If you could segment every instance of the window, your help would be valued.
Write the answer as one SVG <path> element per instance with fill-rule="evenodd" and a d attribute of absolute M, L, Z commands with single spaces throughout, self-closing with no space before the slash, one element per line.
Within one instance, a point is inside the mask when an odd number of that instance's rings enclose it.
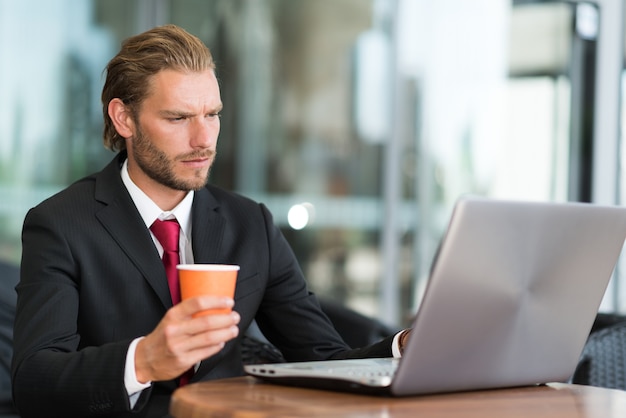
<path fill-rule="evenodd" d="M 572 187 L 587 179 L 595 185 L 586 189 L 591 200 L 605 202 L 618 194 L 617 159 L 606 162 L 606 155 L 617 154 L 617 126 L 609 119 L 620 107 L 610 94 L 620 84 L 604 72 L 601 84 L 593 84 L 603 67 L 589 64 L 603 56 L 595 35 L 607 26 L 621 35 L 621 26 L 607 17 L 608 25 L 598 27 L 598 15 L 614 5 L 601 1 L 585 3 L 582 9 L 574 2 L 515 2 L 487 0 L 300 0 L 207 0 L 156 1 L 92 0 L 0 1 L 0 161 L 0 258 L 19 263 L 21 224 L 27 209 L 71 182 L 104 166 L 114 155 L 103 148 L 100 96 L 103 69 L 124 38 L 158 24 L 176 23 L 200 37 L 215 53 L 224 104 L 219 150 L 211 181 L 266 203 L 294 249 L 312 289 L 322 297 L 333 299 L 392 324 L 406 324 L 417 307 L 433 256 L 457 196 L 468 193 L 497 197 L 563 201 L 581 197 Z M 580 124 L 590 95 L 605 109 L 595 111 L 595 125 Z M 615 282 L 607 301 L 607 309 L 623 309 L 626 299 Z M 600 138 L 592 157 L 580 138 Z M 580 177 L 590 158 L 605 158 L 588 166 L 590 172 Z"/>

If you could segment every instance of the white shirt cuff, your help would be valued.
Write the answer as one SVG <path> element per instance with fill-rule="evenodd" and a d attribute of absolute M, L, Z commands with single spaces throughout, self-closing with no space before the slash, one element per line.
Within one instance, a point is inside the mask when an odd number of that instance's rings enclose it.
<path fill-rule="evenodd" d="M 144 337 L 140 337 L 132 341 L 129 347 L 126 358 L 124 376 L 124 382 L 131 404 L 131 409 L 136 402 L 141 391 L 151 386 L 152 382 L 142 383 L 138 382 L 135 370 L 135 355 L 137 344 Z"/>
<path fill-rule="evenodd" d="M 392 341 L 392 354 L 394 358 L 401 358 L 402 356 L 399 345 L 399 336 L 405 331 L 403 330 L 402 330 L 395 335 Z"/>

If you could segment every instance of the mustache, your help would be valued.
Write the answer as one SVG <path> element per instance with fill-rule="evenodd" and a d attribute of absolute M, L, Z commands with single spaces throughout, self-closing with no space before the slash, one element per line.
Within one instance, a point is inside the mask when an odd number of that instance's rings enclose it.
<path fill-rule="evenodd" d="M 212 150 L 208 149 L 206 150 L 200 151 L 196 151 L 181 155 L 179 155 L 176 159 L 180 161 L 181 160 L 185 161 L 186 160 L 201 159 L 206 158 L 210 159 L 215 157 L 217 153 L 215 150 Z"/>

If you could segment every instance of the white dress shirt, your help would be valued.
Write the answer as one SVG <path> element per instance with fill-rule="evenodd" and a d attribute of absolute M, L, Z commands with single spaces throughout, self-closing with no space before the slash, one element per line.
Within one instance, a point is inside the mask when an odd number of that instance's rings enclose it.
<path fill-rule="evenodd" d="M 163 211 L 132 181 L 128 173 L 127 161 L 125 161 L 121 169 L 121 177 L 123 182 L 148 229 L 156 219 L 176 219 L 180 225 L 181 231 L 179 241 L 180 247 L 180 264 L 193 264 L 193 254 L 191 246 L 191 210 L 194 194 L 191 190 L 184 198 L 172 211 Z M 151 386 L 151 382 L 141 384 L 137 379 L 135 372 L 135 352 L 137 344 L 142 337 L 134 340 L 129 347 L 126 358 L 124 378 L 125 385 L 132 408 L 143 390 Z M 162 258 L 163 249 L 157 238 L 151 233 L 155 245 Z"/>

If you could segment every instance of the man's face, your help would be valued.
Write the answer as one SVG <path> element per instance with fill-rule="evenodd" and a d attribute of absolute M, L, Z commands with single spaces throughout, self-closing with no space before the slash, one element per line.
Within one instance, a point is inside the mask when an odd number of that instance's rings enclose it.
<path fill-rule="evenodd" d="M 218 83 L 213 71 L 195 72 L 186 73 L 170 70 L 165 70 L 156 74 L 151 80 L 150 93 L 141 105 L 135 125 L 135 133 L 127 143 L 130 175 L 137 185 L 143 189 L 164 186 L 170 189 L 182 191 L 197 190 L 204 186 L 208 179 L 209 171 L 215 157 L 217 140 L 220 128 L 219 112 L 222 107 Z"/>

